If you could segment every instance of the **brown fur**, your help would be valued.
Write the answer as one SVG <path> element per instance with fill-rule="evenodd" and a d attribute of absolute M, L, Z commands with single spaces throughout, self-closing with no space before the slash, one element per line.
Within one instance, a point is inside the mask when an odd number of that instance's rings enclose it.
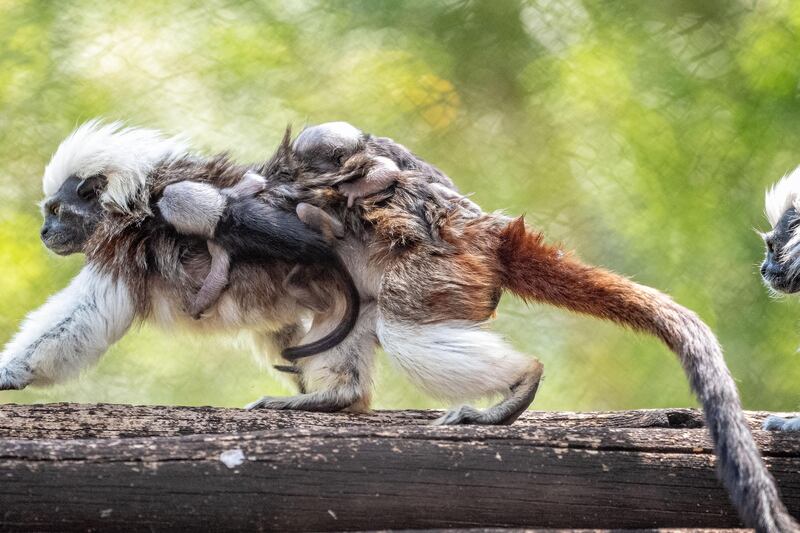
<path fill-rule="evenodd" d="M 134 298 L 138 316 L 146 318 L 152 314 L 153 294 L 162 294 L 183 303 L 184 310 L 188 308 L 210 269 L 210 259 L 205 242 L 198 238 L 180 235 L 149 211 L 138 211 L 132 214 L 108 213 L 88 242 L 86 248 L 87 260 L 128 285 Z M 175 160 L 158 168 L 151 174 L 148 184 L 152 206 L 167 185 L 186 180 L 208 183 L 222 189 L 235 185 L 249 169 L 270 177 L 269 190 L 260 195 L 264 202 L 292 210 L 299 190 L 293 182 L 297 169 L 290 156 L 289 131 L 274 156 L 262 165 L 245 166 L 234 163 L 225 154 L 206 160 L 200 160 L 190 157 Z M 264 310 L 266 320 L 283 321 L 287 311 L 302 306 L 287 291 L 283 284 L 293 266 L 272 260 L 259 265 L 232 264 L 227 293 L 244 308 Z M 317 283 L 329 286 L 335 283 L 330 274 L 317 269 Z M 324 292 L 317 288 L 316 295 Z"/>
<path fill-rule="evenodd" d="M 512 220 L 500 214 L 477 214 L 447 192 L 433 186 L 440 181 L 413 167 L 399 173 L 392 194 L 375 194 L 347 210 L 347 196 L 337 189 L 336 173 L 319 175 L 293 159 L 287 138 L 271 161 L 255 167 L 240 167 L 221 156 L 199 165 L 194 161 L 174 162 L 155 173 L 150 194 L 157 196 L 160 188 L 191 173 L 197 181 L 206 181 L 220 188 L 229 186 L 251 168 L 270 182 L 262 200 L 292 209 L 300 200 L 334 212 L 344 221 L 349 246 L 368 255 L 359 280 L 362 296 L 377 298 L 380 320 L 423 327 L 427 324 L 448 323 L 480 324 L 491 316 L 504 287 L 525 298 L 544 302 L 610 320 L 655 334 L 677 353 L 703 406 L 712 438 L 716 444 L 722 478 L 747 523 L 763 530 L 793 530 L 797 527 L 781 504 L 775 483 L 763 465 L 743 417 L 735 387 L 713 334 L 695 315 L 662 294 L 604 270 L 584 264 L 544 242 L 540 234 L 527 229 L 522 219 Z M 89 260 L 132 284 L 139 311 L 144 315 L 162 312 L 148 306 L 162 292 L 178 302 L 195 293 L 209 266 L 204 242 L 180 237 L 153 222 L 146 213 L 105 223 L 93 238 L 88 254 Z M 334 367 L 325 358 L 308 360 L 300 381 L 309 389 L 321 392 L 287 399 L 263 398 L 255 407 L 337 409 L 355 406 L 365 409 L 370 395 L 362 348 L 373 344 L 367 329 L 346 348 L 339 351 Z M 289 265 L 263 264 L 234 266 L 228 291 L 241 310 L 251 310 L 274 320 L 293 320 L 299 304 L 283 288 Z M 533 362 L 517 382 L 508 382 L 509 399 L 483 413 L 469 408 L 450 413 L 447 420 L 470 420 L 474 423 L 509 423 L 527 407 L 536 391 L 542 367 Z M 360 257 L 342 257 L 352 265 Z"/>
<path fill-rule="evenodd" d="M 599 268 L 585 265 L 561 249 L 545 244 L 543 236 L 528 229 L 521 217 L 506 226 L 499 235 L 500 243 L 497 253 L 503 269 L 503 284 L 513 292 L 527 299 L 543 301 L 579 312 L 624 323 L 637 329 L 653 331 L 653 319 L 659 312 L 652 294 L 624 278 Z"/>
<path fill-rule="evenodd" d="M 478 216 L 446 195 L 437 194 L 429 179 L 415 170 L 400 172 L 391 197 L 367 199 L 351 212 L 341 212 L 353 230 L 371 234 L 372 260 L 380 263 L 384 271 L 377 302 L 384 318 L 402 323 L 431 324 L 461 321 L 477 324 L 491 317 L 503 288 L 529 300 L 539 301 L 612 321 L 656 335 L 679 356 L 691 385 L 703 405 L 710 432 L 716 446 L 722 478 L 742 516 L 759 530 L 797 530 L 797 526 L 781 503 L 776 485 L 762 462 L 742 414 L 738 394 L 713 333 L 694 313 L 680 306 L 664 294 L 597 267 L 586 265 L 559 249 L 545 244 L 542 235 L 527 228 L 522 219 L 512 220 L 499 214 Z M 484 413 L 469 409 L 449 413 L 445 419 L 494 420 L 489 413 L 506 412 L 502 403 Z M 526 378 L 534 383 L 525 392 L 533 399 L 541 368 Z M 335 205 L 342 202 L 333 191 L 321 197 Z M 317 183 L 320 192 L 325 185 Z"/>

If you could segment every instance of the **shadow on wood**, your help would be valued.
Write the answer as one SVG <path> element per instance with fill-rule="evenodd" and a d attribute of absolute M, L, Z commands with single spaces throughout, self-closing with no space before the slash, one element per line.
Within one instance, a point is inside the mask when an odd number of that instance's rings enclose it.
<path fill-rule="evenodd" d="M 714 457 L 699 412 L 687 409 L 593 413 L 555 413 L 529 412 L 512 427 L 433 427 L 426 424 L 439 413 L 424 411 L 378 412 L 368 415 L 250 412 L 232 409 L 54 404 L 37 406 L 0 405 L 0 530 L 257 530 L 296 531 L 504 527 L 577 528 L 738 527 L 739 521 L 714 473 Z M 800 437 L 756 431 L 757 441 L 792 513 L 800 515 Z M 748 414 L 755 430 L 765 413 Z"/>

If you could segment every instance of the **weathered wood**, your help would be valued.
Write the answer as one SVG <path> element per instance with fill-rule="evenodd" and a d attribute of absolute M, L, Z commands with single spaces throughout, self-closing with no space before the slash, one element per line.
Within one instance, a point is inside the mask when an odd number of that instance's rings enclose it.
<path fill-rule="evenodd" d="M 56 405 L 0 407 L 0 530 L 129 530 L 133 529 L 306 531 L 452 527 L 459 528 L 516 527 L 561 528 L 736 527 L 740 524 L 714 474 L 711 447 L 697 411 L 681 409 L 611 413 L 528 413 L 512 427 L 436 427 L 425 425 L 439 413 L 424 411 L 382 412 L 367 415 L 249 412 L 231 409 Z M 755 436 L 792 512 L 800 515 L 800 438 L 757 431 Z M 765 413 L 748 414 L 755 428 Z"/>

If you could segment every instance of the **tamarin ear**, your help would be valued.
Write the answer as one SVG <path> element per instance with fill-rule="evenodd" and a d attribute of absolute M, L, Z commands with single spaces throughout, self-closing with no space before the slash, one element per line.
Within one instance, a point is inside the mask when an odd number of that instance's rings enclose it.
<path fill-rule="evenodd" d="M 81 199 L 88 201 L 97 198 L 106 186 L 107 182 L 106 176 L 99 174 L 81 180 L 77 187 L 76 192 Z"/>

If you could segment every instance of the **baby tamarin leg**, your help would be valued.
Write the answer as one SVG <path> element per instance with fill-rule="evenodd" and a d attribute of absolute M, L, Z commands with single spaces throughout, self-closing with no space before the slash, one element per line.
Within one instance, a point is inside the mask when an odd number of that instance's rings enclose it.
<path fill-rule="evenodd" d="M 320 315 L 331 310 L 331 302 L 337 295 L 314 282 L 315 272 L 312 267 L 304 265 L 295 265 L 284 281 L 284 287 L 300 304 Z M 323 210 L 311 204 L 300 202 L 295 209 L 299 219 L 308 226 L 322 234 L 330 245 L 334 246 L 338 240 L 344 236 L 344 228 L 341 222 Z"/>
<path fill-rule="evenodd" d="M 229 253 L 222 247 L 210 239 L 207 243 L 208 249 L 211 256 L 211 265 L 210 270 L 189 308 L 189 313 L 195 318 L 200 318 L 203 312 L 216 303 L 229 281 L 230 259 Z"/>
<path fill-rule="evenodd" d="M 331 215 L 320 208 L 307 203 L 301 202 L 296 206 L 296 212 L 301 221 L 310 227 L 322 233 L 326 238 L 329 244 L 335 244 L 336 240 L 344 236 L 344 228 L 342 223 Z"/>

